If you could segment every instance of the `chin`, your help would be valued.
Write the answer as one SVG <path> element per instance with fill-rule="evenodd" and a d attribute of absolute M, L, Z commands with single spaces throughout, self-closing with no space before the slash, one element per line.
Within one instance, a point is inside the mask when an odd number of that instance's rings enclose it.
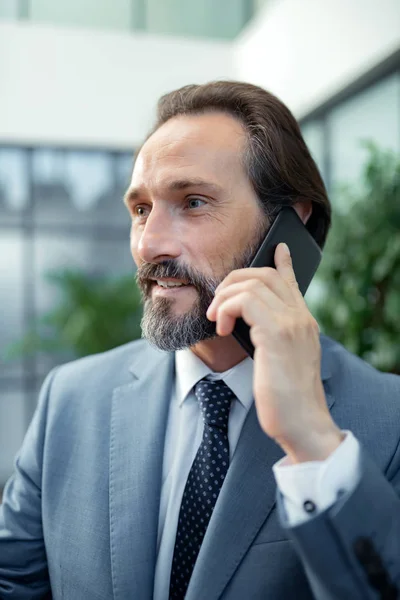
<path fill-rule="evenodd" d="M 156 296 L 152 298 L 154 306 L 161 305 L 166 307 L 168 306 L 173 314 L 176 315 L 182 316 L 192 310 L 196 304 L 198 300 L 198 295 L 196 289 L 190 290 L 185 290 L 184 294 L 179 297 Z"/>

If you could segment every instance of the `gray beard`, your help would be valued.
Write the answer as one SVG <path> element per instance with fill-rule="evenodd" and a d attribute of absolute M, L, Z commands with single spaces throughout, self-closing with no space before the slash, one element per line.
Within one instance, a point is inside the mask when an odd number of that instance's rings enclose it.
<path fill-rule="evenodd" d="M 142 337 L 147 339 L 154 346 L 165 351 L 175 351 L 191 347 L 202 341 L 217 337 L 215 322 L 209 321 L 206 316 L 206 312 L 214 297 L 214 290 L 232 270 L 248 266 L 264 236 L 264 231 L 255 244 L 249 246 L 239 259 L 235 259 L 231 268 L 219 279 L 207 278 L 197 272 L 195 279 L 198 298 L 194 305 L 186 314 L 177 316 L 173 314 L 172 305 L 173 301 L 163 298 L 158 298 L 153 302 L 149 288 L 142 285 L 138 279 L 144 301 L 144 308 L 143 317 L 141 321 Z"/>
<path fill-rule="evenodd" d="M 146 300 L 144 307 L 144 314 L 141 322 L 142 332 L 142 337 L 146 338 L 151 344 L 164 351 L 174 351 L 193 346 L 202 340 L 211 339 L 216 337 L 216 327 L 214 322 L 208 320 L 205 314 L 208 307 L 203 311 L 200 310 L 201 300 L 196 301 L 196 305 L 187 313 L 183 315 L 177 316 L 172 315 L 171 306 L 171 301 L 165 298 L 159 298 L 154 305 L 151 299 Z"/>

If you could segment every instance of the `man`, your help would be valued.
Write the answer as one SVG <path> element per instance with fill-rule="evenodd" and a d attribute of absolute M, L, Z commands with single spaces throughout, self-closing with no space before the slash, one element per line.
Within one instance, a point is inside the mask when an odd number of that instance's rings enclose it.
<path fill-rule="evenodd" d="M 322 248 L 330 224 L 330 207 L 322 181 L 291 113 L 276 98 L 258 87 L 238 82 L 217 82 L 174 91 L 160 100 L 156 126 L 138 153 L 125 201 L 131 216 L 131 249 L 144 302 L 143 340 L 54 369 L 44 384 L 36 412 L 16 462 L 16 470 L 5 489 L 0 515 L 0 598 L 108 599 L 279 600 L 396 598 L 400 575 L 400 449 L 400 381 L 396 376 L 380 374 L 328 338 L 322 336 L 297 287 L 287 247 L 279 244 L 275 256 L 276 268 L 246 268 L 281 206 L 292 205 Z M 255 349 L 254 362 L 230 335 L 237 317 L 247 321 Z"/>

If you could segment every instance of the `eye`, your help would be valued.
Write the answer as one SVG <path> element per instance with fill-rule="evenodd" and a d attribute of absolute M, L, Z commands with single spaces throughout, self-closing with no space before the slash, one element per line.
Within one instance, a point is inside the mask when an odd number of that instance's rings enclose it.
<path fill-rule="evenodd" d="M 189 198 L 188 199 L 188 204 L 189 208 L 193 209 L 194 208 L 198 208 L 202 205 L 201 204 L 199 205 L 198 203 L 206 204 L 206 202 L 203 198 L 197 197 L 191 197 Z"/>
<path fill-rule="evenodd" d="M 132 213 L 134 217 L 142 218 L 146 216 L 147 216 L 148 212 L 147 207 L 142 205 L 138 205 L 134 207 L 133 206 Z"/>

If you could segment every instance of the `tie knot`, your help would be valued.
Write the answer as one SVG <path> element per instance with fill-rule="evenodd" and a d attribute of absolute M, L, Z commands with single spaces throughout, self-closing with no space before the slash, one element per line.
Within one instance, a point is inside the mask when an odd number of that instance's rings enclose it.
<path fill-rule="evenodd" d="M 232 400 L 235 396 L 231 389 L 225 384 L 223 380 L 213 381 L 203 379 L 195 385 L 195 394 L 203 414 L 204 422 L 209 426 L 227 430 L 228 426 L 229 413 Z"/>

